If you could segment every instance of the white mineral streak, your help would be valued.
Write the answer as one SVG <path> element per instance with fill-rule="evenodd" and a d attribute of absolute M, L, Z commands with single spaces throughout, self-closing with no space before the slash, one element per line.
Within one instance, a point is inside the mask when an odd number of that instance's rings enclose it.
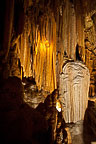
<path fill-rule="evenodd" d="M 87 108 L 88 100 L 88 96 L 90 80 L 90 76 L 88 68 L 82 63 L 78 61 L 74 62 L 68 62 L 63 68 L 63 70 L 61 74 L 60 75 L 60 87 L 59 91 L 60 95 L 60 98 L 59 98 L 62 104 L 62 110 L 64 118 L 67 123 L 74 122 L 76 122 L 80 120 L 83 120 L 86 108 Z"/>

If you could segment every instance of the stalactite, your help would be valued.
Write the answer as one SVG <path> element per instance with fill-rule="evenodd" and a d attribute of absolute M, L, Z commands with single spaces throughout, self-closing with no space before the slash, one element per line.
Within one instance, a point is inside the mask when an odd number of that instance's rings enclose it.
<path fill-rule="evenodd" d="M 64 4 L 59 6 L 57 12 L 56 10 L 57 16 L 56 20 L 53 13 L 50 9 L 48 9 L 48 13 L 44 15 L 43 13 L 39 19 L 37 23 L 37 17 L 32 17 L 32 13 L 28 8 L 28 3 L 25 7 L 25 13 L 27 12 L 29 16 L 29 19 L 26 15 L 25 22 L 25 29 L 21 39 L 23 38 L 24 44 L 22 45 L 21 52 L 23 49 L 24 53 L 24 56 L 22 56 L 21 64 L 22 68 L 23 66 L 24 76 L 30 76 L 29 72 L 35 79 L 39 90 L 43 88 L 47 91 L 53 91 L 56 87 L 57 84 L 56 79 L 56 52 L 57 50 L 58 66 L 59 69 L 58 72 L 61 72 L 64 59 L 64 52 L 66 52 L 69 59 L 70 58 L 71 58 L 75 60 L 75 54 L 77 41 L 76 26 L 76 18 L 74 6 L 70 1 L 66 1 Z M 32 57 L 30 54 L 30 49 L 28 43 L 28 35 L 30 36 L 30 40 L 32 48 Z M 37 15 L 38 15 L 39 11 L 35 8 L 36 14 Z M 33 62 L 31 64 L 30 60 L 31 61 Z M 25 0 L 25 4 L 26 2 L 26 0 Z M 30 67 L 30 69 L 27 68 Z"/>
<path fill-rule="evenodd" d="M 56 67 L 55 69 L 56 61 L 56 23 L 53 15 L 51 13 L 51 16 L 45 16 L 40 18 L 40 25 L 35 24 L 35 20 L 34 23 L 26 14 L 25 19 L 25 21 L 24 30 L 17 42 L 18 47 L 19 45 L 20 53 L 20 57 L 21 67 L 23 68 L 24 76 L 29 77 L 29 76 L 33 76 L 35 78 L 36 84 L 39 90 L 44 89 L 45 91 L 49 91 L 52 92 L 57 87 L 56 84 Z M 27 10 L 28 9 L 25 9 L 25 13 Z M 32 50 L 32 54 L 31 52 Z"/>
<path fill-rule="evenodd" d="M 37 84 L 40 90 L 43 86 L 45 90 L 52 91 L 56 88 L 56 73 L 55 71 L 56 67 L 55 69 L 56 57 L 56 48 L 55 44 L 56 40 L 55 35 L 56 31 L 55 22 L 53 19 L 52 23 L 53 21 L 53 26 L 50 25 L 51 31 L 47 28 L 46 29 L 46 34 L 45 33 L 45 27 L 49 25 L 48 24 L 44 24 L 42 33 L 43 33 L 41 38 L 40 36 L 40 32 L 38 29 L 37 33 L 38 37 L 38 41 L 36 43 L 36 48 L 35 46 L 36 51 L 35 55 L 33 59 L 34 59 L 33 66 L 33 68 L 35 72 L 35 76 Z M 46 39 L 45 35 L 47 35 L 48 35 L 47 33 L 49 33 L 50 32 L 50 42 Z M 54 36 L 52 33 L 53 30 Z"/>
<path fill-rule="evenodd" d="M 57 47 L 58 57 L 57 55 L 58 60 L 59 70 L 59 74 L 62 70 L 62 67 L 64 63 L 64 54 L 65 52 L 68 57 L 70 60 L 70 58 L 74 60 L 76 59 L 76 54 L 75 56 L 76 50 L 77 39 L 76 26 L 76 17 L 74 5 L 69 1 L 69 0 L 64 3 L 66 4 L 61 7 L 62 8 L 62 12 L 61 14 L 59 10 L 58 12 L 57 19 L 56 23 L 57 21 L 57 32 L 58 34 L 57 39 L 58 45 L 57 43 Z"/>
<path fill-rule="evenodd" d="M 57 86 L 57 80 L 59 83 L 59 76 L 57 79 L 56 75 L 58 75 L 62 71 L 62 67 L 66 60 L 70 59 L 72 60 L 76 60 L 76 49 L 77 43 L 81 49 L 82 57 L 83 62 L 85 62 L 85 58 L 84 37 L 84 26 L 82 14 L 82 6 L 80 6 L 80 1 L 75 0 L 76 2 L 76 6 L 74 2 L 67 1 L 61 2 L 62 1 L 56 3 L 52 1 L 48 2 L 48 7 L 46 4 L 46 8 L 42 7 L 44 6 L 44 2 L 42 2 L 42 5 L 38 5 L 39 1 L 38 2 L 28 1 L 24 0 L 24 12 L 25 16 L 24 29 L 23 33 L 20 35 L 16 41 L 20 51 L 20 61 L 24 74 L 24 76 L 28 77 L 30 76 L 34 77 L 39 90 L 44 89 L 47 91 L 51 91 L 52 92 Z M 89 64 L 87 59 L 86 63 L 88 63 Z"/>
<path fill-rule="evenodd" d="M 75 2 L 75 6 L 76 20 L 76 26 L 77 40 L 78 45 L 82 47 L 82 58 L 84 63 L 85 61 L 85 53 L 84 38 L 84 12 L 83 5 L 83 1 L 78 0 L 75 0 L 74 4 Z"/>

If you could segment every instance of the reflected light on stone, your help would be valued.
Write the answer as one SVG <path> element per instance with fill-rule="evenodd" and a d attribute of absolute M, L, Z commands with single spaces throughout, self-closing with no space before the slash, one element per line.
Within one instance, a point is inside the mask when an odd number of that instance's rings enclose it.
<path fill-rule="evenodd" d="M 59 101 L 57 100 L 56 104 L 56 108 L 60 113 L 61 111 L 61 105 Z"/>
<path fill-rule="evenodd" d="M 46 48 L 49 48 L 50 46 L 48 40 L 44 40 L 44 39 L 43 37 L 43 41 L 40 42 L 40 40 L 37 44 L 36 48 L 35 52 L 36 50 L 36 56 L 37 54 L 39 51 L 39 50 L 44 51 L 46 52 Z"/>

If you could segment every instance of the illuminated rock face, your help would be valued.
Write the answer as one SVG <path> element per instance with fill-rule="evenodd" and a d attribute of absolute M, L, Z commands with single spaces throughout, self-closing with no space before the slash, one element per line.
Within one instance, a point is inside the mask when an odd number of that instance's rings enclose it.
<path fill-rule="evenodd" d="M 2 23 L 2 27 L 4 24 L 4 35 L 3 32 L 3 28 L 1 32 L 2 42 L 0 44 L 0 52 L 1 60 L 0 69 L 1 77 L 7 78 L 9 76 L 16 76 L 22 79 L 24 77 L 31 77 L 35 78 L 36 84 L 39 90 L 42 89 L 51 93 L 55 88 L 56 90 L 59 77 L 59 73 L 62 71 L 62 67 L 64 60 L 64 56 L 66 53 L 67 59 L 71 59 L 76 60 L 76 52 L 77 44 L 80 51 L 81 60 L 86 64 L 89 69 L 91 82 L 90 83 L 90 96 L 95 96 L 96 90 L 95 86 L 96 82 L 96 50 L 96 7 L 95 9 L 96 2 L 91 2 L 91 0 L 86 1 L 80 0 L 59 0 L 55 1 L 49 0 L 37 0 L 33 2 L 33 0 L 28 0 L 18 1 L 10 0 L 10 2 L 6 2 L 7 7 L 6 12 L 1 18 L 3 18 Z M 9 20 L 8 18 L 9 15 Z M 57 65 L 57 70 L 56 68 Z"/>
<path fill-rule="evenodd" d="M 39 90 L 43 89 L 46 91 L 52 92 L 55 88 L 56 90 L 56 72 L 55 68 L 56 60 L 56 23 L 54 18 L 51 13 L 50 17 L 46 16 L 45 17 L 44 19 L 40 20 L 41 25 L 39 26 L 34 24 L 32 20 L 30 20 L 30 14 L 28 11 L 28 16 L 25 16 L 24 30 L 22 34 L 18 36 L 17 40 L 16 41 L 16 47 L 21 66 L 21 79 L 22 77 L 22 72 L 23 70 L 24 77 L 28 77 L 33 76 L 31 77 L 35 78 L 36 84 Z M 45 18 L 47 19 L 45 22 Z M 32 27 L 31 25 L 32 23 Z M 54 32 L 54 36 L 53 34 Z"/>
<path fill-rule="evenodd" d="M 87 107 L 88 101 L 88 96 L 90 80 L 90 76 L 88 68 L 82 63 L 78 61 L 76 62 L 69 62 L 63 67 L 63 71 L 60 75 L 60 92 L 59 90 L 60 96 L 60 100 L 62 104 L 62 109 L 64 118 L 66 122 L 76 122 L 83 119 L 84 118 L 84 114 Z"/>

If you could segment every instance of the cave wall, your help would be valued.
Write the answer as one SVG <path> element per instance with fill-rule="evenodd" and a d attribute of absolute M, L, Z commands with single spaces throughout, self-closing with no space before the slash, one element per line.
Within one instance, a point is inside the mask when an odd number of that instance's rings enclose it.
<path fill-rule="evenodd" d="M 55 1 L 49 0 L 48 1 L 44 0 L 30 1 L 24 0 L 18 0 L 7 3 L 7 1 L 5 0 L 4 3 L 2 1 L 2 6 L 6 9 L 5 14 L 1 11 L 1 17 L 4 16 L 3 20 L 1 24 L 4 28 L 1 32 L 2 36 L 3 37 L 1 41 L 0 52 L 1 65 L 0 66 L 1 72 L 0 76 L 2 77 L 15 76 L 13 75 L 20 77 L 22 80 L 22 77 L 30 77 L 30 76 L 34 77 L 39 90 L 44 89 L 51 92 L 58 87 L 59 83 L 59 74 L 62 70 L 62 67 L 65 62 L 65 59 L 71 59 L 75 61 L 79 57 L 86 65 L 89 69 L 91 76 L 90 96 L 95 96 L 95 62 L 95 32 L 96 34 L 95 17 L 96 10 L 95 6 L 96 2 L 88 0 L 85 2 L 82 0 L 73 0 L 64 1 L 60 0 Z M 78 52 L 75 50 L 78 49 Z"/>

